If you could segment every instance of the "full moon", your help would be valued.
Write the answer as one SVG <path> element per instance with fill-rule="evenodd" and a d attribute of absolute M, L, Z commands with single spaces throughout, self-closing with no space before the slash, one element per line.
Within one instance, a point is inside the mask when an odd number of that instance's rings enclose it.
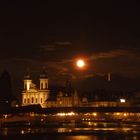
<path fill-rule="evenodd" d="M 78 60 L 77 61 L 77 65 L 80 69 L 81 68 L 85 66 L 85 64 L 84 60 L 80 59 Z"/>

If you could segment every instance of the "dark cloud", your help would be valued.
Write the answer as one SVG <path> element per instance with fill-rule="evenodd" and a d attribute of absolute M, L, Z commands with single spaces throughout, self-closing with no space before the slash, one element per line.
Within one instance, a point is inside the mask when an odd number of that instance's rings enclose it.
<path fill-rule="evenodd" d="M 52 78 L 60 80 L 68 77 L 77 78 L 81 72 L 85 77 L 89 77 L 97 73 L 103 74 L 109 72 L 121 73 L 128 76 L 132 76 L 136 77 L 140 76 L 139 72 L 140 68 L 140 59 L 139 55 L 140 51 L 139 47 L 140 45 L 140 27 L 139 12 L 138 13 L 139 6 L 135 2 L 124 4 L 122 1 L 121 4 L 113 2 L 111 3 L 103 2 L 103 4 L 99 3 L 81 2 L 56 2 L 48 1 L 48 3 L 42 5 L 27 7 L 21 7 L 11 4 L 2 6 L 0 14 L 1 19 L 0 28 L 0 70 L 7 68 L 12 73 L 15 78 L 19 75 L 22 75 L 26 70 L 28 66 L 33 73 L 39 73 L 42 69 L 44 65 Z M 79 57 L 85 58 L 88 64 L 88 68 L 84 71 L 78 71 L 75 67 L 75 60 Z"/>
<path fill-rule="evenodd" d="M 40 50 L 41 49 L 44 51 L 51 52 L 56 50 L 55 45 L 44 45 L 40 46 Z"/>
<path fill-rule="evenodd" d="M 120 57 L 124 57 L 123 56 L 127 58 L 136 59 L 140 59 L 140 56 L 138 55 L 139 51 L 140 50 L 134 49 L 129 50 L 131 49 L 116 49 L 112 50 L 103 52 L 93 53 L 93 56 L 91 56 L 91 59 L 95 60 L 98 59 L 107 59 L 116 58 L 116 59 Z"/>
<path fill-rule="evenodd" d="M 61 45 L 65 46 L 73 44 L 70 42 L 66 41 L 64 42 L 55 42 L 56 45 Z"/>

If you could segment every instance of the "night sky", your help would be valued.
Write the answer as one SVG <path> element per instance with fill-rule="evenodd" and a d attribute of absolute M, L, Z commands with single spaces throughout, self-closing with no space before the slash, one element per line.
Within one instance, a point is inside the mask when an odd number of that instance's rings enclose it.
<path fill-rule="evenodd" d="M 87 0 L 82 2 L 68 1 L 55 1 L 51 0 L 44 3 L 1 3 L 0 6 L 0 73 L 5 69 L 9 71 L 13 80 L 17 81 L 17 80 L 22 78 L 27 69 L 32 73 L 37 75 L 41 72 L 43 68 L 46 68 L 48 74 L 52 80 L 52 82 L 61 81 L 70 77 L 71 78 L 76 79 L 82 72 L 82 76 L 91 77 L 97 74 L 103 75 L 109 72 L 113 73 L 117 73 L 127 77 L 140 77 L 140 15 L 138 3 L 134 0 L 130 2 L 106 2 L 108 1 L 92 2 Z M 75 59 L 81 57 L 87 61 L 88 68 L 81 72 L 74 67 Z"/>

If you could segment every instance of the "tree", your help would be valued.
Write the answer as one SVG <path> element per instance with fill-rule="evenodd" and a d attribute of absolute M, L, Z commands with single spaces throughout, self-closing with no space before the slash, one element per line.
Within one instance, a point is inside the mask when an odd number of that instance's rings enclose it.
<path fill-rule="evenodd" d="M 14 98 L 13 94 L 12 96 L 12 91 L 11 78 L 9 73 L 5 70 L 0 77 L 0 101 L 7 102 L 11 103 L 11 102 Z"/>

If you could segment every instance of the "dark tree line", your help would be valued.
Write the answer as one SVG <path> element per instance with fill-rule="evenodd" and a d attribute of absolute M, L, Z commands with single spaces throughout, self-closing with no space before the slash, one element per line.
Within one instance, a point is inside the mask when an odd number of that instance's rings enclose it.
<path fill-rule="evenodd" d="M 0 78 L 0 102 L 4 102 L 11 103 L 12 100 L 14 100 L 14 97 L 12 93 L 12 89 L 11 78 L 10 74 L 5 70 L 1 75 Z"/>

